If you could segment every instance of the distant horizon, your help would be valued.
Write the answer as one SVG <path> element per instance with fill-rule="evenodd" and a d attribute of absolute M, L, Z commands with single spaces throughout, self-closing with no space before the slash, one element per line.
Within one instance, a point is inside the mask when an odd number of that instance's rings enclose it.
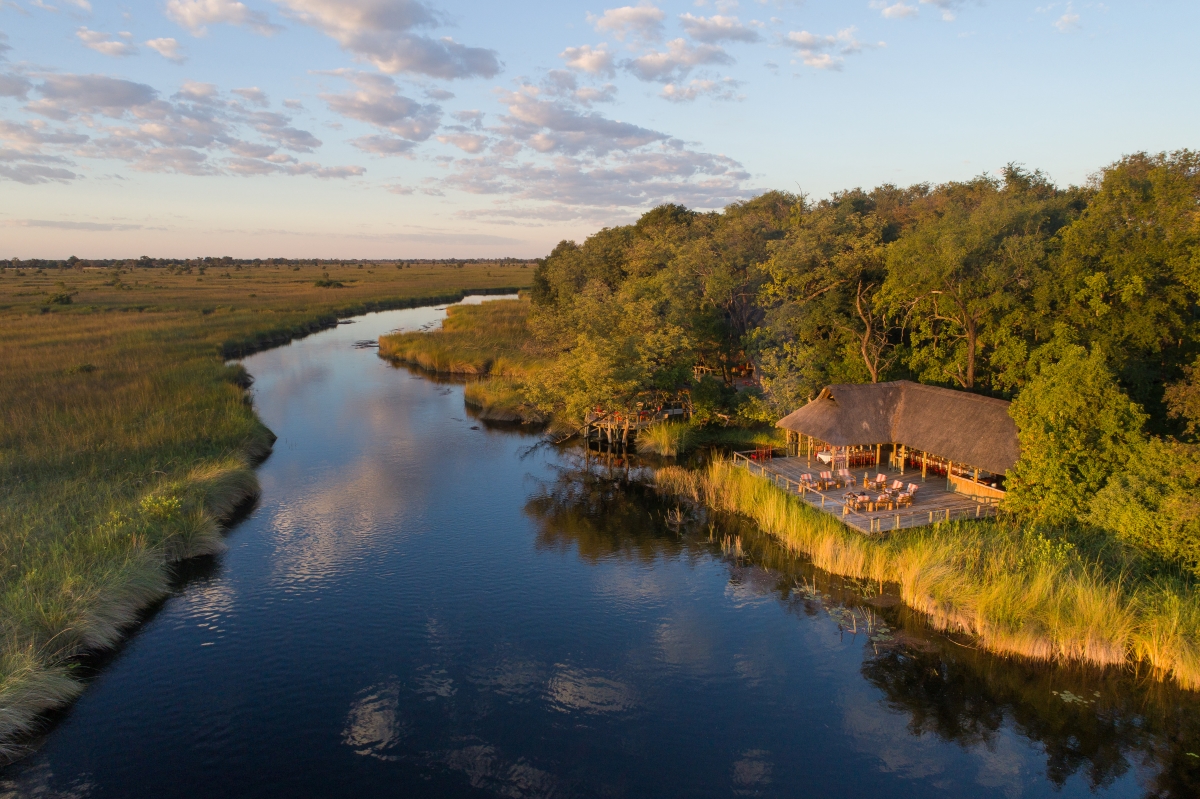
<path fill-rule="evenodd" d="M 685 0 L 590 6 L 578 3 L 475 4 L 456 0 L 137 0 L 118 8 L 77 0 L 49 3 L 15 0 L 0 6 L 0 258 L 189 258 L 213 248 L 244 258 L 295 257 L 434 258 L 541 257 L 562 239 L 581 240 L 602 227 L 626 224 L 663 202 L 711 211 L 775 188 L 820 199 L 846 189 L 970 180 L 1016 162 L 1064 187 L 1078 184 L 1126 155 L 1200 148 L 1200 107 L 1181 100 L 1200 91 L 1200 58 L 1189 38 L 1200 25 L 1200 9 L 1193 2 L 988 4 L 963 0 L 809 0 Z"/>

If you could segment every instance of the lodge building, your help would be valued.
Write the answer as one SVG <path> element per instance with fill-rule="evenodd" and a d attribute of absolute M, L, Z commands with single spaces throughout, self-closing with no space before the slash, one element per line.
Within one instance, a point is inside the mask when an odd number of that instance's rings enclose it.
<path fill-rule="evenodd" d="M 776 423 L 787 432 L 789 454 L 817 459 L 835 469 L 880 465 L 886 457 L 887 465 L 904 473 L 944 476 L 957 493 L 1000 499 L 1004 496 L 1004 473 L 1016 464 L 1019 454 L 1017 431 L 1006 401 L 908 381 L 828 386 L 813 400 Z"/>

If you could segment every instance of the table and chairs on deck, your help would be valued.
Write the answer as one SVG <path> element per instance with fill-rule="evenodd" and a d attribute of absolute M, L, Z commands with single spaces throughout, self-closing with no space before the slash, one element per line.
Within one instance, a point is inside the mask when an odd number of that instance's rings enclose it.
<path fill-rule="evenodd" d="M 911 507 L 919 488 L 918 484 L 908 483 L 906 487 L 901 480 L 894 480 L 889 487 L 886 475 L 878 474 L 874 480 L 867 476 L 864 480 L 864 488 L 875 489 L 878 493 L 874 494 L 864 491 L 850 490 L 843 495 L 843 515 L 852 512 L 872 512 Z"/>

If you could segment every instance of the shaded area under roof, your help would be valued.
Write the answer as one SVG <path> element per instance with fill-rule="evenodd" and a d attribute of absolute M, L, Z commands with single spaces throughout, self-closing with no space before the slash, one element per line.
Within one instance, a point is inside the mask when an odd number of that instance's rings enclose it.
<path fill-rule="evenodd" d="M 1015 464 L 1019 456 L 1017 429 L 1008 412 L 1009 402 L 964 392 L 905 381 L 887 383 L 832 385 L 827 387 L 814 399 L 778 422 L 778 427 L 807 435 L 834 446 L 872 446 L 878 444 L 899 444 L 1001 475 Z"/>

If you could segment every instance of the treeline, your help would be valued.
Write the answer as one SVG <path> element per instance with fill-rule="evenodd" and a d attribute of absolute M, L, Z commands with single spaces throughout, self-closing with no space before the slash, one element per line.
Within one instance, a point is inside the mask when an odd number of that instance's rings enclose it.
<path fill-rule="evenodd" d="M 12 258 L 0 262 L 0 270 L 8 268 L 19 269 L 132 268 L 190 267 L 194 268 L 223 267 L 229 268 L 259 266 L 335 266 L 380 265 L 411 266 L 424 265 L 459 266 L 469 264 L 481 264 L 522 267 L 533 263 L 527 259 L 518 259 L 514 257 L 458 259 L 326 259 L 304 258 L 300 259 L 270 258 L 239 259 L 228 256 L 218 257 L 200 257 L 188 259 L 156 258 L 145 256 L 135 259 L 81 259 L 75 256 L 64 259 L 26 259 Z"/>
<path fill-rule="evenodd" d="M 1200 153 L 1181 152 L 1130 156 L 1102 170 L 1088 186 L 1057 188 L 1042 174 L 1011 165 L 1000 176 L 938 185 L 847 190 L 820 201 L 775 191 L 715 213 L 698 213 L 679 206 L 660 206 L 631 225 L 601 230 L 581 244 L 562 241 L 535 271 L 530 324 L 551 360 L 528 391 L 539 406 L 573 418 L 593 407 L 631 407 L 649 395 L 688 392 L 700 423 L 719 418 L 768 423 L 812 398 L 825 384 L 908 379 L 1011 399 L 1022 440 L 1023 461 L 1009 477 L 1010 509 L 1039 524 L 1092 524 L 1200 572 L 1200 459 L 1194 445 L 1200 419 Z M 752 363 L 762 389 L 737 392 L 735 376 Z"/>

